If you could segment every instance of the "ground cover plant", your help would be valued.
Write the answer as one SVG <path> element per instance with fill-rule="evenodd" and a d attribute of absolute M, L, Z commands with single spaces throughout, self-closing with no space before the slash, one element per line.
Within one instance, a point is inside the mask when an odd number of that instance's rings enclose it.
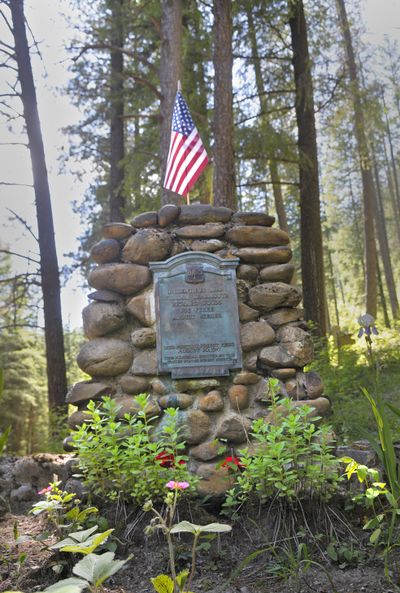
<path fill-rule="evenodd" d="M 188 481 L 190 475 L 187 468 L 187 457 L 184 453 L 185 445 L 180 435 L 181 430 L 177 425 L 175 408 L 165 409 L 166 421 L 155 439 L 153 436 L 152 417 L 149 411 L 149 398 L 145 393 L 134 397 L 138 409 L 135 415 L 125 414 L 123 418 L 118 419 L 118 406 L 111 398 L 105 397 L 99 405 L 91 401 L 88 406 L 88 420 L 73 432 L 74 445 L 78 454 L 79 466 L 85 484 L 90 492 L 113 501 L 119 499 L 130 500 L 141 506 L 146 500 L 163 500 L 165 484 L 170 478 L 176 481 Z M 196 480 L 191 477 L 190 484 L 190 491 L 195 490 Z"/>

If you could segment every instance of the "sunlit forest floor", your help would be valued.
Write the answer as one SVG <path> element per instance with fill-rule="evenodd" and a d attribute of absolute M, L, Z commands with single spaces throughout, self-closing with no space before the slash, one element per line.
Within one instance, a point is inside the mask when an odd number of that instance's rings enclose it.
<path fill-rule="evenodd" d="M 368 354 L 364 336 L 358 339 L 356 330 L 351 334 L 346 335 L 346 339 L 352 343 L 338 348 L 331 337 L 326 347 L 317 344 L 315 360 L 310 367 L 321 375 L 325 385 L 325 392 L 331 401 L 332 410 L 326 421 L 332 425 L 339 443 L 350 443 L 360 439 L 368 439 L 377 431 L 370 405 L 362 392 L 362 388 L 366 388 L 371 394 L 375 394 L 378 389 L 386 401 L 400 407 L 400 331 L 397 326 L 391 329 L 379 328 L 379 335 L 372 335 L 372 362 Z M 396 440 L 400 440 L 400 421 L 396 415 L 389 413 L 388 418 Z"/>

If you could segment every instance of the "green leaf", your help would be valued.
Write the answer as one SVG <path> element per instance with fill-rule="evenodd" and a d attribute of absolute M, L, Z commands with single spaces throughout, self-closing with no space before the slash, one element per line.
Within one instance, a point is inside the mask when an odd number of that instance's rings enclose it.
<path fill-rule="evenodd" d="M 82 543 L 89 540 L 90 536 L 98 529 L 97 524 L 91 528 L 72 533 L 70 533 L 68 537 L 58 542 L 51 547 L 51 549 L 59 549 L 65 545 L 73 544 Z"/>
<path fill-rule="evenodd" d="M 183 590 L 183 588 L 187 580 L 189 574 L 189 570 L 182 570 L 176 577 L 176 581 L 178 585 L 180 590 Z"/>
<path fill-rule="evenodd" d="M 177 533 L 188 532 L 193 534 L 210 533 L 222 533 L 231 531 L 233 529 L 230 525 L 218 523 L 211 523 L 203 526 L 191 523 L 187 521 L 182 521 L 171 528 L 171 533 Z"/>
<path fill-rule="evenodd" d="M 167 575 L 162 574 L 150 579 L 156 592 L 159 593 L 174 593 L 174 584 L 172 579 Z"/>
<path fill-rule="evenodd" d="M 73 573 L 83 578 L 97 587 L 101 586 L 104 581 L 118 571 L 124 564 L 130 560 L 131 556 L 125 560 L 114 560 L 114 552 L 107 552 L 98 555 L 91 553 L 87 555 L 74 566 Z"/>
<path fill-rule="evenodd" d="M 87 586 L 86 582 L 80 579 L 73 577 L 71 577 L 66 579 L 59 581 L 53 585 L 45 589 L 42 593 L 79 593 L 84 590 Z"/>
<path fill-rule="evenodd" d="M 336 562 L 338 560 L 338 556 L 337 552 L 333 543 L 330 543 L 327 547 L 327 553 L 330 558 L 334 561 Z"/>
<path fill-rule="evenodd" d="M 91 542 L 87 541 L 82 543 L 77 546 L 68 546 L 61 548 L 61 551 L 67 551 L 65 552 L 88 554 L 92 553 L 98 547 L 107 540 L 109 535 L 113 532 L 113 529 L 110 529 L 105 532 L 99 534 L 95 534 L 94 538 Z"/>
<path fill-rule="evenodd" d="M 391 492 L 386 492 L 385 495 L 388 501 L 393 508 L 396 509 L 398 508 L 398 503 L 396 499 Z"/>
<path fill-rule="evenodd" d="M 370 541 L 373 545 L 374 544 L 379 540 L 382 530 L 381 528 L 377 528 L 371 535 L 370 537 Z"/>

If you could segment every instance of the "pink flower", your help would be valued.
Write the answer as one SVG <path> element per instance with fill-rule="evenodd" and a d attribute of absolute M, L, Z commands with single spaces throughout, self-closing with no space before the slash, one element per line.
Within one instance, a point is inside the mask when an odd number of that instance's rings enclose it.
<path fill-rule="evenodd" d="M 171 479 L 166 485 L 166 487 L 172 490 L 183 490 L 189 488 L 190 484 L 187 482 L 186 481 L 180 482 L 172 481 Z"/>
<path fill-rule="evenodd" d="M 49 486 L 39 491 L 38 492 L 39 495 L 41 495 L 51 491 L 52 490 L 52 486 L 50 484 Z"/>

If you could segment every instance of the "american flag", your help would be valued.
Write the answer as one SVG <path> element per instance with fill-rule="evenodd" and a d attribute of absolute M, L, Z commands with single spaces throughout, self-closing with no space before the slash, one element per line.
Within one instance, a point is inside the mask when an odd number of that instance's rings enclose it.
<path fill-rule="evenodd" d="M 171 138 L 166 170 L 164 185 L 165 189 L 171 190 L 183 196 L 188 193 L 209 161 L 207 153 L 192 119 L 189 110 L 181 92 L 178 91 L 176 97 L 173 113 L 171 133 Z"/>

